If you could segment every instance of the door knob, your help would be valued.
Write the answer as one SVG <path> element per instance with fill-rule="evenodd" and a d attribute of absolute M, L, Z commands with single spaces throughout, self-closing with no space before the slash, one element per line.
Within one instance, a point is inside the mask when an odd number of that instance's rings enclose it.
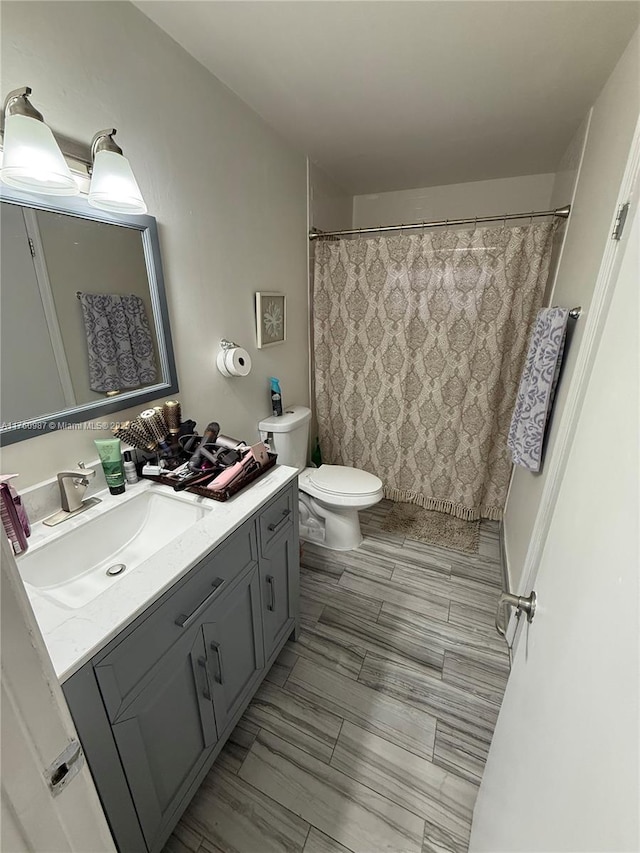
<path fill-rule="evenodd" d="M 498 633 L 501 637 L 506 638 L 507 608 L 514 607 L 519 614 L 523 612 L 527 614 L 527 622 L 532 623 L 536 609 L 537 599 L 535 591 L 532 591 L 528 597 L 519 596 L 508 593 L 501 593 L 498 602 L 495 619 L 495 626 Z"/>

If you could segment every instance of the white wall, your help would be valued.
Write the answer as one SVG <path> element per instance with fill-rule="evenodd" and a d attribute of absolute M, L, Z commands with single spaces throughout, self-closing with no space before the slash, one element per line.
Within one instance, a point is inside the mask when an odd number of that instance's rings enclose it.
<path fill-rule="evenodd" d="M 315 164 L 309 161 L 309 216 L 310 226 L 324 231 L 335 230 L 345 230 L 351 228 L 353 197 L 339 186 L 321 169 Z"/>
<path fill-rule="evenodd" d="M 555 174 L 533 175 L 397 191 L 370 195 L 355 196 L 353 202 L 353 228 L 360 228 L 444 219 L 464 218 L 482 215 L 522 212 L 549 208 Z"/>
<path fill-rule="evenodd" d="M 555 175 L 551 197 L 550 207 L 555 208 L 574 203 L 580 165 L 582 161 L 592 111 L 590 110 L 575 133 L 564 154 Z M 550 272 L 543 300 L 544 305 L 550 304 L 562 254 L 568 224 L 568 220 L 559 220 L 554 236 L 550 266 Z"/>
<path fill-rule="evenodd" d="M 519 593 L 528 550 L 548 472 L 553 456 L 558 425 L 562 418 L 568 391 L 571 383 L 598 272 L 605 245 L 610 236 L 612 216 L 640 107 L 640 52 L 640 30 L 632 39 L 594 105 L 571 215 L 551 302 L 565 307 L 582 306 L 583 314 L 576 324 L 570 346 L 566 354 L 562 379 L 558 389 L 543 471 L 536 476 L 522 469 L 515 470 L 505 510 L 504 523 L 505 544 L 512 590 Z"/>
<path fill-rule="evenodd" d="M 118 140 L 131 162 L 150 211 L 158 221 L 183 410 L 203 428 L 210 419 L 219 420 L 225 433 L 247 438 L 257 436 L 256 421 L 269 412 L 268 376 L 275 375 L 281 379 L 285 403 L 308 403 L 306 182 L 306 156 L 293 150 L 249 108 L 130 3 L 117 2 L 3 2 L 1 67 L 4 92 L 28 83 L 35 90 L 32 99 L 54 131 L 88 143 L 97 129 L 118 127 Z M 20 473 L 19 488 L 45 478 L 81 459 L 95 459 L 94 438 L 110 434 L 106 431 L 73 431 L 30 439 L 3 450 L 2 470 Z M 262 351 L 255 350 L 254 292 L 260 289 L 287 293 L 287 343 Z M 238 341 L 250 351 L 255 366 L 247 379 L 224 379 L 214 368 L 214 358 L 222 336 Z M 139 410 L 134 408 L 110 417 L 117 421 Z"/>

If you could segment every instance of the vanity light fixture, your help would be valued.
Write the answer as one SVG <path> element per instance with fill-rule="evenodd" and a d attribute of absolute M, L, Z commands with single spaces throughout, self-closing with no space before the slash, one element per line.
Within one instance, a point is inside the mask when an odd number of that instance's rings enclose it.
<path fill-rule="evenodd" d="M 49 195 L 72 196 L 79 194 L 79 188 L 50 129 L 44 122 L 42 114 L 31 104 L 28 97 L 33 92 L 29 85 L 9 92 L 4 105 L 4 126 L 3 159 L 0 178 L 4 183 L 19 190 Z"/>
<path fill-rule="evenodd" d="M 116 128 L 102 130 L 94 136 L 91 146 L 91 183 L 87 202 L 93 207 L 115 213 L 128 214 L 143 214 L 147 212 L 147 208 L 128 160 L 113 138 L 116 133 Z"/>

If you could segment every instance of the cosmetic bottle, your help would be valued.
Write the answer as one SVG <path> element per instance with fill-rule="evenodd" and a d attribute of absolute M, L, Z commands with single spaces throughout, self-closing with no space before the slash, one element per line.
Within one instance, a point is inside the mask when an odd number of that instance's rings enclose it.
<path fill-rule="evenodd" d="M 270 377 L 271 393 L 272 413 L 274 417 L 282 416 L 283 412 L 281 390 L 279 380 L 275 377 Z"/>
<path fill-rule="evenodd" d="M 136 466 L 133 460 L 131 451 L 124 451 L 124 461 L 123 465 L 126 482 L 130 484 L 134 484 L 138 482 L 139 478 L 136 470 Z"/>
<path fill-rule="evenodd" d="M 125 492 L 124 472 L 121 453 L 121 442 L 117 437 L 112 439 L 98 439 L 94 440 L 94 444 L 96 445 L 102 465 L 107 485 L 112 495 L 118 495 Z"/>

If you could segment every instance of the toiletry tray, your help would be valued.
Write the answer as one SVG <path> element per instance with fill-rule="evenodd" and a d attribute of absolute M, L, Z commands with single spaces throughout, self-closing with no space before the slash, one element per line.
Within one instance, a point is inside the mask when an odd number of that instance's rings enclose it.
<path fill-rule="evenodd" d="M 261 468 L 250 473 L 236 483 L 231 484 L 227 489 L 217 492 L 210 490 L 204 486 L 200 486 L 196 485 L 188 487 L 183 491 L 221 502 L 226 501 L 263 475 L 267 471 L 275 466 L 278 454 L 268 453 L 269 458 L 269 462 Z M 173 488 L 176 482 L 165 475 L 143 475 L 144 478 Z"/>

